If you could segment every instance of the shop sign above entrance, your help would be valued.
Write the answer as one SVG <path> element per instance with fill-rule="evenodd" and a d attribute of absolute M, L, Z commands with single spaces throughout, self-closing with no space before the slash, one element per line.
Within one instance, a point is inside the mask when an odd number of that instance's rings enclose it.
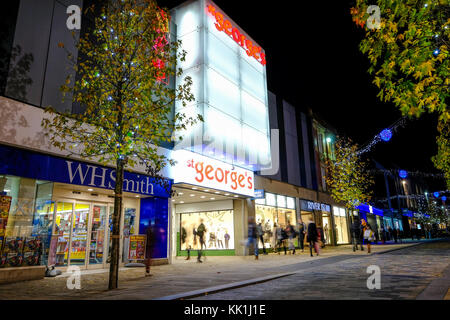
<path fill-rule="evenodd" d="M 254 191 L 255 197 L 254 195 L 254 199 L 264 199 L 265 197 L 265 190 L 263 189 L 255 189 Z"/>
<path fill-rule="evenodd" d="M 172 157 L 177 163 L 170 170 L 170 177 L 174 179 L 174 183 L 184 183 L 228 192 L 247 196 L 254 197 L 254 174 L 253 172 L 233 165 L 184 150 L 178 150 L 173 152 Z"/>
<path fill-rule="evenodd" d="M 331 212 L 330 207 L 330 205 L 324 204 L 319 203 L 311 201 L 302 201 L 302 209 L 311 210 L 311 211 L 314 210 L 320 211 Z M 306 207 L 305 209 L 305 205 L 306 203 Z"/>
<path fill-rule="evenodd" d="M 4 146 L 0 146 L 0 174 L 7 174 L 16 176 L 62 183 L 86 186 L 114 190 L 116 179 L 116 171 L 112 168 L 50 156 L 24 150 L 20 150 Z M 146 175 L 124 171 L 124 178 L 123 191 L 127 192 L 168 198 L 170 193 L 162 186 L 153 178 Z"/>

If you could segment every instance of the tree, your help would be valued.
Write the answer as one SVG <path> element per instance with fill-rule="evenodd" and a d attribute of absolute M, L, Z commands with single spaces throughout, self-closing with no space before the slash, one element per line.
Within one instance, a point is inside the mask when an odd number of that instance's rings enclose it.
<path fill-rule="evenodd" d="M 445 209 L 436 203 L 436 200 L 431 200 L 428 205 L 428 213 L 430 216 L 429 222 L 433 224 L 444 224 L 448 227 L 448 215 Z"/>
<path fill-rule="evenodd" d="M 450 92 L 450 61 L 449 57 L 450 31 L 450 6 L 448 0 L 376 0 L 381 17 L 378 29 L 371 23 L 375 14 L 370 6 L 375 1 L 363 0 L 356 0 L 356 5 L 351 10 L 354 22 L 359 26 L 365 28 L 365 36 L 361 42 L 359 48 L 368 57 L 370 64 L 368 72 L 374 76 L 373 82 L 380 90 L 378 96 L 382 101 L 389 101 L 399 108 L 403 115 L 419 117 L 425 112 L 436 113 L 439 119 L 439 130 L 441 134 L 438 138 L 439 152 L 434 158 L 435 165 L 438 169 L 443 170 L 446 177 L 450 177 L 448 139 L 448 129 L 450 118 L 448 107 Z"/>
<path fill-rule="evenodd" d="M 442 171 L 443 171 L 447 186 L 447 189 L 450 189 L 450 122 L 445 123 L 441 122 L 438 124 L 438 128 L 439 136 L 437 137 L 438 153 L 432 159 L 434 163 L 435 167 Z"/>
<path fill-rule="evenodd" d="M 326 181 L 331 193 L 331 196 L 335 201 L 344 203 L 348 210 L 353 210 L 362 203 L 366 203 L 370 200 L 371 196 L 370 188 L 374 182 L 366 168 L 366 164 L 358 155 L 358 145 L 354 144 L 351 139 L 337 138 L 335 146 L 335 160 L 327 159 L 327 172 Z"/>
<path fill-rule="evenodd" d="M 161 182 L 166 181 L 158 174 L 164 166 L 174 164 L 173 160 L 157 153 L 157 145 L 172 140 L 173 132 L 202 120 L 200 116 L 193 118 L 180 113 L 173 114 L 174 101 L 180 101 L 183 106 L 194 99 L 190 90 L 192 81 L 188 76 L 178 87 L 169 85 L 169 80 L 182 74 L 182 70 L 176 67 L 177 59 L 181 61 L 185 59 L 186 52 L 179 50 L 181 42 L 171 40 L 169 34 L 169 23 L 170 17 L 167 9 L 161 9 L 154 0 L 109 0 L 102 6 L 90 6 L 85 11 L 95 16 L 93 27 L 77 43 L 79 58 L 76 62 L 72 53 L 66 52 L 78 76 L 75 80 L 69 76 L 61 89 L 65 96 L 71 98 L 85 110 L 81 114 L 57 113 L 51 107 L 46 110 L 51 116 L 43 120 L 42 125 L 46 128 L 52 144 L 62 150 L 67 150 L 86 159 L 94 159 L 102 164 L 115 166 L 116 172 L 112 244 L 109 284 L 109 289 L 117 288 L 118 282 L 120 222 L 122 209 L 123 174 L 126 167 L 132 168 L 139 164 L 145 166 L 147 173 L 156 178 Z M 64 48 L 64 44 L 59 43 L 60 48 Z"/>

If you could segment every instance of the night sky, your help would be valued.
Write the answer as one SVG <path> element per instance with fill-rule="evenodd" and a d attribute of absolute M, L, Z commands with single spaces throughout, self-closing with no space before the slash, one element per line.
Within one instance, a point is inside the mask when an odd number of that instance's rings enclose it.
<path fill-rule="evenodd" d="M 350 137 L 359 144 L 363 144 L 370 140 L 383 129 L 389 126 L 402 116 L 393 104 L 380 102 L 376 96 L 378 92 L 367 72 L 368 66 L 367 60 L 358 49 L 358 45 L 363 36 L 363 32 L 355 26 L 351 19 L 350 11 L 353 1 L 298 1 L 296 6 L 292 6 L 293 1 L 255 1 L 215 0 L 214 2 L 259 44 L 266 50 L 267 60 L 268 88 L 273 92 L 300 109 L 310 108 L 339 132 Z M 431 158 L 437 151 L 436 142 L 436 116 L 426 115 L 420 119 L 408 121 L 405 127 L 399 129 L 389 143 L 380 143 L 373 148 L 369 155 L 389 169 L 401 168 L 409 171 L 438 172 L 434 167 Z M 158 0 L 159 5 L 171 8 L 184 2 L 175 0 Z"/>

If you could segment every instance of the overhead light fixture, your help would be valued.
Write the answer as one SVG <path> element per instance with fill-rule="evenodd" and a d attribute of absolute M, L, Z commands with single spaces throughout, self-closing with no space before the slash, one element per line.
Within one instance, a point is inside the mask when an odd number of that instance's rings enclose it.
<path fill-rule="evenodd" d="M 225 196 L 229 196 L 231 194 L 227 193 L 226 192 Z"/>
<path fill-rule="evenodd" d="M 216 191 L 215 194 L 220 194 L 220 192 L 218 191 Z"/>
<path fill-rule="evenodd" d="M 210 200 L 215 200 L 215 198 L 210 198 Z"/>
<path fill-rule="evenodd" d="M 185 201 L 180 201 L 181 204 L 185 203 L 183 202 Z"/>
<path fill-rule="evenodd" d="M 86 190 L 89 191 L 91 192 L 94 191 L 92 188 L 90 188 Z"/>
<path fill-rule="evenodd" d="M 209 189 L 206 189 L 203 191 L 208 192 L 209 192 Z"/>
<path fill-rule="evenodd" d="M 199 188 L 196 187 L 192 187 L 192 190 L 197 190 Z"/>
<path fill-rule="evenodd" d="M 183 195 L 185 193 L 181 192 L 179 193 L 177 194 L 179 195 Z"/>
<path fill-rule="evenodd" d="M 138 198 L 141 196 L 137 195 L 134 197 Z"/>
<path fill-rule="evenodd" d="M 205 196 L 201 196 L 202 199 L 207 198 Z"/>
<path fill-rule="evenodd" d="M 237 198 L 240 196 L 236 195 L 233 197 Z"/>
<path fill-rule="evenodd" d="M 190 194 L 190 197 L 195 197 L 195 194 Z"/>
<path fill-rule="evenodd" d="M 174 198 L 172 201 L 173 202 L 175 202 Z"/>

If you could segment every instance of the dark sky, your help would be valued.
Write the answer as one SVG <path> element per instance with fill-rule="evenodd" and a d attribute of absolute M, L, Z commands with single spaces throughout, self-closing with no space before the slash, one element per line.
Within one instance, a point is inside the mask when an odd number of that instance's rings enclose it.
<path fill-rule="evenodd" d="M 389 126 L 402 116 L 392 104 L 380 102 L 376 96 L 378 92 L 367 72 L 368 65 L 366 57 L 359 51 L 358 44 L 364 34 L 353 23 L 349 12 L 353 2 L 348 0 L 328 1 L 289 1 L 215 0 L 214 2 L 257 42 L 265 49 L 267 57 L 268 86 L 270 90 L 299 108 L 309 107 L 340 132 L 349 136 L 357 143 L 363 144 L 383 129 Z M 369 154 L 387 167 L 393 169 L 397 167 L 412 171 L 437 172 L 429 158 L 437 152 L 436 143 L 436 117 L 427 115 L 418 120 L 409 120 L 404 128 L 400 128 L 389 143 L 378 144 Z M 159 5 L 171 8 L 184 2 L 176 0 L 158 0 Z"/>

